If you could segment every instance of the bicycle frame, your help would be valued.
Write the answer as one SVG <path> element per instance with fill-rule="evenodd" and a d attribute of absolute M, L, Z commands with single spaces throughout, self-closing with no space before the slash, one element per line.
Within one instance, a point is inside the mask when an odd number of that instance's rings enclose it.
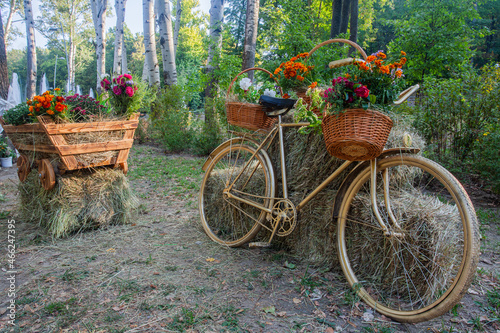
<path fill-rule="evenodd" d="M 284 128 L 293 127 L 300 127 L 307 126 L 309 123 L 283 123 L 281 115 L 278 118 L 278 124 L 271 130 L 260 144 L 255 140 L 243 138 L 243 140 L 247 140 L 252 142 L 258 146 L 252 156 L 231 183 L 226 185 L 224 192 L 225 196 L 229 199 L 233 199 L 266 212 L 269 220 L 273 214 L 273 203 L 275 200 L 288 199 L 288 193 L 283 132 Z M 262 150 L 269 147 L 274 140 L 277 134 L 279 138 L 280 164 L 282 177 L 283 197 L 265 198 L 271 200 L 271 204 L 267 207 L 259 203 L 249 199 L 240 197 L 237 192 L 233 193 L 232 188 L 233 186 L 248 167 L 257 154 Z M 390 229 L 384 221 L 378 210 L 376 195 L 376 191 L 377 183 L 376 179 L 377 167 L 377 159 L 370 160 L 371 178 L 370 197 L 374 214 L 384 234 L 397 236 L 402 234 L 397 232 L 400 228 L 392 212 L 389 196 L 389 183 L 387 170 L 383 171 L 382 176 L 384 192 L 384 203 L 388 213 L 389 221 L 393 228 Z M 354 162 L 352 161 L 345 161 L 342 165 L 332 172 L 332 174 L 328 177 L 299 203 L 294 209 L 298 212 L 322 190 L 326 187 Z M 272 232 L 269 242 L 270 243 L 275 234 L 277 225 L 272 229 L 268 227 L 261 222 L 245 213 L 249 217 L 262 226 Z M 392 155 L 396 151 L 404 152 L 402 149 L 391 149 L 388 153 Z M 415 153 L 415 150 L 405 150 L 405 152 Z M 207 161 L 209 163 L 210 157 Z M 396 230 L 396 232 L 390 230 Z"/>

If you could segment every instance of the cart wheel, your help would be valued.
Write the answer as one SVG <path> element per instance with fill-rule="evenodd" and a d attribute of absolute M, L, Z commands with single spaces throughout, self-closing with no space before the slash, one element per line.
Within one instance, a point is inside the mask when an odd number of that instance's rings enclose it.
<path fill-rule="evenodd" d="M 17 171 L 18 177 L 21 182 L 24 182 L 27 178 L 31 170 L 30 164 L 28 158 L 24 155 L 20 155 L 17 160 Z"/>
<path fill-rule="evenodd" d="M 126 162 L 122 162 L 124 163 L 119 163 L 119 166 L 122 170 L 125 176 L 127 174 L 128 170 L 128 163 Z"/>
<path fill-rule="evenodd" d="M 44 159 L 40 161 L 39 167 L 40 179 L 41 183 L 45 190 L 51 190 L 55 185 L 55 173 L 53 168 L 49 160 L 48 159 Z"/>

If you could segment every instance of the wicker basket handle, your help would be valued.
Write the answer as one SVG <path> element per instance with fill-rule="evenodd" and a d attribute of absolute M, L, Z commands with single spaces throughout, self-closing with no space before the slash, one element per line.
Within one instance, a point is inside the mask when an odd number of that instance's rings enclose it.
<path fill-rule="evenodd" d="M 393 103 L 397 105 L 399 105 L 403 103 L 405 101 L 414 93 L 420 88 L 419 84 L 417 84 L 415 85 L 410 87 L 400 93 L 398 100 L 394 101 Z"/>
<path fill-rule="evenodd" d="M 367 58 L 367 56 L 364 50 L 357 44 L 351 41 L 350 40 L 337 38 L 338 39 L 331 39 L 321 43 L 314 47 L 309 53 L 309 57 L 319 48 L 328 44 L 335 43 L 340 42 L 338 43 L 343 43 L 351 45 L 353 47 L 360 52 L 360 53 L 365 61 Z"/>
<path fill-rule="evenodd" d="M 254 70 L 260 70 L 270 75 L 270 77 L 274 79 L 276 83 L 277 84 L 278 84 L 278 80 L 276 78 L 272 73 L 265 69 L 257 67 L 251 67 L 253 68 L 249 68 L 242 71 L 234 77 L 230 84 L 228 88 L 227 94 L 228 96 L 231 92 L 232 87 L 233 85 L 236 81 L 239 76 L 247 72 Z M 280 86 L 277 87 L 280 89 L 281 96 L 283 96 L 283 92 Z"/>

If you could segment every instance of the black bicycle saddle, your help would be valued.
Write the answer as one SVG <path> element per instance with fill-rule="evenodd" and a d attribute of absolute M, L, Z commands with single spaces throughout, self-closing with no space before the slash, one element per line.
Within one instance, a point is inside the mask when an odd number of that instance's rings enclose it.
<path fill-rule="evenodd" d="M 297 101 L 293 99 L 289 99 L 277 98 L 265 95 L 261 95 L 259 99 L 259 104 L 265 107 L 266 114 L 270 117 L 276 117 L 280 115 L 284 115 L 285 114 L 292 109 L 296 102 Z"/>

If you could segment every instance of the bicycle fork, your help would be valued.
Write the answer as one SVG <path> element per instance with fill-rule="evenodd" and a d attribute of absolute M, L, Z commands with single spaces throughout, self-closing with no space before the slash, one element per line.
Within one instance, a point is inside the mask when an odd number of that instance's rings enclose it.
<path fill-rule="evenodd" d="M 376 192 L 377 186 L 377 158 L 370 161 L 371 182 L 370 183 L 370 197 L 372 205 L 372 209 L 377 221 L 384 232 L 385 236 L 403 236 L 403 234 L 399 232 L 395 232 L 389 229 L 386 224 L 383 220 L 378 209 Z M 393 229 L 397 230 L 401 230 L 401 229 L 394 216 L 392 212 L 390 199 L 389 194 L 389 176 L 387 168 L 382 171 L 383 190 L 384 196 L 384 201 L 387 212 L 389 219 L 393 226 Z"/>

